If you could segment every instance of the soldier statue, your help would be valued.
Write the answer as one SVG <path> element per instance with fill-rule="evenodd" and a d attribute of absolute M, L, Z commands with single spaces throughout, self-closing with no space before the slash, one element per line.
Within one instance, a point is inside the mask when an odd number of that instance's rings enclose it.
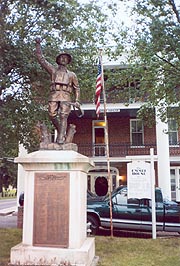
<path fill-rule="evenodd" d="M 80 94 L 80 90 L 77 77 L 75 73 L 67 70 L 67 66 L 72 60 L 72 56 L 68 53 L 60 53 L 56 58 L 56 62 L 58 66 L 56 67 L 49 63 L 44 57 L 41 50 L 41 39 L 36 37 L 36 53 L 38 61 L 43 68 L 51 75 L 51 86 L 50 93 L 48 101 L 49 106 L 48 107 L 48 111 L 50 119 L 52 123 L 57 131 L 57 137 L 56 141 L 58 144 L 62 144 L 66 142 L 67 120 L 69 115 L 71 111 L 71 94 L 74 93 L 75 97 L 75 101 L 74 106 L 79 109 L 80 105 L 79 100 Z"/>

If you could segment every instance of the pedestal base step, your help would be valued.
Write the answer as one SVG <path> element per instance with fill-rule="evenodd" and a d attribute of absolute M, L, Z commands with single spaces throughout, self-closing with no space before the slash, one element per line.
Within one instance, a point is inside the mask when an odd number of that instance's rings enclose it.
<path fill-rule="evenodd" d="M 11 248 L 11 256 L 10 265 L 29 265 L 33 266 L 36 265 L 51 266 L 49 265 L 58 266 L 62 266 L 66 265 L 71 266 L 96 266 L 97 257 L 95 257 L 95 247 L 94 238 L 91 237 L 86 239 L 83 245 L 79 249 L 57 248 L 43 247 L 39 247 L 24 245 L 21 243 Z"/>

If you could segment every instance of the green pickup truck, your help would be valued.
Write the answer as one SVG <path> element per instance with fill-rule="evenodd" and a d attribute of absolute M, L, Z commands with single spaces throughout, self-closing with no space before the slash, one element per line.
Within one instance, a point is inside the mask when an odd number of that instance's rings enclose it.
<path fill-rule="evenodd" d="M 112 221 L 114 229 L 124 230 L 145 231 L 152 231 L 152 222 L 151 203 L 151 199 L 147 199 L 127 198 L 127 186 L 121 186 L 112 192 Z M 160 188 L 155 188 L 156 212 L 156 230 L 159 231 L 177 232 L 180 233 L 180 207 L 177 203 L 172 201 L 164 200 L 163 199 L 162 193 Z M 90 199 L 87 200 L 87 221 L 90 226 L 91 232 L 94 236 L 98 231 L 99 227 L 106 228 L 110 228 L 111 223 L 110 218 L 110 200 L 108 196 L 100 200 Z"/>

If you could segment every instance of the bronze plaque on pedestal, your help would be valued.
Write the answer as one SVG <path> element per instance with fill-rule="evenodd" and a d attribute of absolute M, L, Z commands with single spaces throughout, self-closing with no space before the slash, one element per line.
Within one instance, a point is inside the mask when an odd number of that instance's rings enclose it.
<path fill-rule="evenodd" d="M 60 247 L 67 248 L 69 243 L 69 173 L 55 173 L 44 172 L 40 173 L 35 173 L 34 198 L 34 216 L 33 239 L 33 245 L 37 246 Z"/>

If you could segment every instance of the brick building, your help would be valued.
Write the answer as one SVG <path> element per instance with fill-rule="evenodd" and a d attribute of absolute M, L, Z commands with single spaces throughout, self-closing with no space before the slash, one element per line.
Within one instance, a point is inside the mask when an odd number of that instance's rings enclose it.
<path fill-rule="evenodd" d="M 146 101 L 146 93 L 142 98 L 139 94 L 140 81 L 134 77 L 133 81 L 128 81 L 127 87 L 119 81 L 119 87 L 106 88 L 108 132 L 109 138 L 109 157 L 111 173 L 112 187 L 113 189 L 122 184 L 127 184 L 127 164 L 135 160 L 150 161 L 150 149 L 154 148 L 154 162 L 156 185 L 162 188 L 164 197 L 180 202 L 180 131 L 175 120 L 169 119 L 168 123 L 162 122 L 158 117 L 158 106 L 154 112 L 154 126 L 150 127 L 146 126 L 145 123 L 137 118 L 137 113 L 143 102 Z M 101 105 L 101 112 L 98 121 L 95 112 L 95 104 L 86 100 L 81 107 L 84 111 L 84 116 L 80 119 L 76 117 L 73 111 L 70 116 L 69 122 L 75 124 L 77 132 L 74 138 L 74 142 L 78 144 L 78 151 L 83 154 L 93 159 L 95 163 L 95 169 L 89 170 L 88 183 L 88 189 L 97 194 L 102 194 L 107 191 L 103 189 L 98 189 L 97 183 L 102 184 L 104 178 L 104 184 L 108 176 L 107 169 L 107 163 L 105 139 L 105 131 L 103 109 L 103 102 Z M 126 56 L 122 55 L 119 59 L 113 62 L 103 56 L 105 75 L 103 76 L 107 79 L 109 74 L 116 73 L 127 68 L 126 60 Z M 128 105 L 124 103 L 124 97 L 116 97 L 119 91 L 126 89 L 128 92 L 129 88 L 133 88 L 128 95 Z"/>
<path fill-rule="evenodd" d="M 156 185 L 162 188 L 165 197 L 178 201 L 180 201 L 180 148 L 179 144 L 180 140 L 180 131 L 177 127 L 175 121 L 170 120 L 168 124 L 162 122 L 157 120 L 156 125 L 151 128 L 145 126 L 141 120 L 137 119 L 137 112 L 140 107 L 140 103 L 133 103 L 126 106 L 122 103 L 112 104 L 108 103 L 107 107 L 108 133 L 109 137 L 109 145 L 110 165 L 113 189 L 122 184 L 127 184 L 127 163 L 133 160 L 149 160 L 150 148 L 154 148 L 155 160 L 155 169 Z M 95 163 L 95 168 L 89 171 L 88 180 L 88 189 L 97 194 L 102 195 L 106 194 L 107 190 L 102 187 L 107 185 L 105 180 L 108 176 L 107 169 L 107 164 L 105 138 L 105 129 L 103 112 L 101 113 L 99 119 L 97 120 L 95 112 L 95 105 L 93 104 L 86 103 L 81 106 L 84 110 L 84 117 L 78 118 L 73 111 L 69 118 L 69 122 L 76 125 L 76 132 L 73 142 L 78 145 L 78 152 L 93 159 Z"/>

